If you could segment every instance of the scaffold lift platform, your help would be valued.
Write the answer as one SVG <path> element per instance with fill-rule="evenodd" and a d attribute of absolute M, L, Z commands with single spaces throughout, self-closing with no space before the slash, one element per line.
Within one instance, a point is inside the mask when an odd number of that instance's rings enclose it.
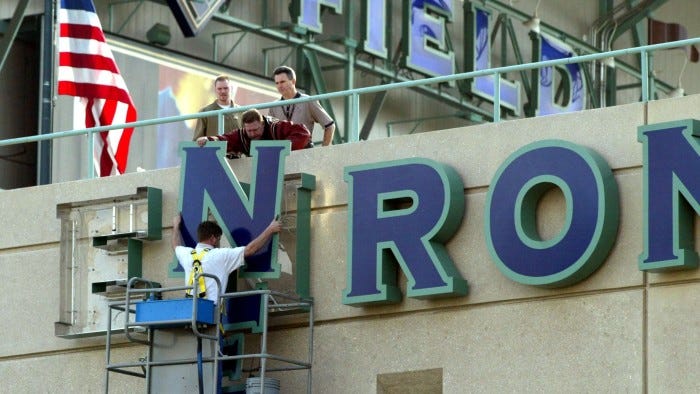
<path fill-rule="evenodd" d="M 259 289 L 229 293 L 218 292 L 218 304 L 204 298 L 167 298 L 173 295 L 183 295 L 188 286 L 161 288 L 142 278 L 134 277 L 128 281 L 125 300 L 110 302 L 106 342 L 105 394 L 110 392 L 110 373 L 118 373 L 145 379 L 146 393 L 279 393 L 279 380 L 271 376 L 279 372 L 306 370 L 307 393 L 312 393 L 313 319 L 313 300 L 267 289 Z M 272 353 L 268 347 L 268 323 L 271 316 L 292 313 L 308 313 L 308 347 L 306 359 L 297 359 Z M 144 346 L 145 355 L 136 361 L 114 362 L 114 336 L 122 333 L 129 342 Z M 123 327 L 112 327 L 111 320 L 114 313 L 123 313 L 125 317 Z M 244 360 L 258 361 L 257 366 L 243 369 Z M 222 314 L 217 305 L 225 305 L 226 312 Z M 212 277 L 219 283 L 216 277 L 205 273 L 200 275 Z M 250 354 L 251 349 L 259 351 Z"/>

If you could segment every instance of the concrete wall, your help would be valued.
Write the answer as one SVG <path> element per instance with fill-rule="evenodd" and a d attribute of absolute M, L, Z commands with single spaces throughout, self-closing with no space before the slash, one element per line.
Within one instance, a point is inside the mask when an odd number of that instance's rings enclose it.
<path fill-rule="evenodd" d="M 391 374 L 414 371 L 406 376 L 421 379 L 420 371 L 435 370 L 443 393 L 489 392 L 698 392 L 700 384 L 695 372 L 700 368 L 700 316 L 700 273 L 696 270 L 666 274 L 643 273 L 637 269 L 637 258 L 643 249 L 642 145 L 637 142 L 637 127 L 650 123 L 698 117 L 700 95 L 541 118 L 535 118 L 294 152 L 287 158 L 287 173 L 306 172 L 317 175 L 312 218 L 311 287 L 316 303 L 315 317 L 313 393 L 363 393 L 390 392 L 385 383 Z M 0 269 L 7 274 L 0 323 L 0 379 L 15 392 L 102 392 L 104 372 L 104 338 L 66 340 L 55 337 L 53 324 L 59 314 L 59 221 L 56 217 L 56 204 L 135 193 L 136 186 L 152 186 L 164 190 L 164 241 L 147 243 L 144 248 L 144 275 L 176 284 L 164 277 L 172 256 L 168 244 L 170 218 L 176 212 L 179 182 L 178 167 L 110 178 L 63 183 L 1 192 Z M 590 277 L 576 285 L 559 289 L 543 289 L 517 284 L 500 273 L 488 254 L 484 232 L 484 207 L 488 186 L 499 165 L 519 147 L 542 139 L 562 139 L 596 150 L 612 167 L 620 190 L 621 216 L 616 242 L 606 262 Z M 435 301 L 407 299 L 393 306 L 352 307 L 341 304 L 342 291 L 346 287 L 347 219 L 348 186 L 343 180 L 344 166 L 420 156 L 449 164 L 457 170 L 465 184 L 466 212 L 461 227 L 446 246 L 460 273 L 471 284 L 468 296 Z M 272 332 L 272 348 L 290 355 L 305 355 L 305 330 L 285 324 Z M 545 196 L 541 212 L 541 233 L 554 235 L 562 221 L 564 201 L 556 194 Z M 112 375 L 109 392 L 138 392 L 143 388 L 142 380 Z M 304 374 L 295 372 L 279 375 L 284 393 L 303 393 Z M 232 168 L 241 181 L 250 179 L 251 159 L 231 160 Z M 126 358 L 143 356 L 143 349 L 121 344 L 116 355 Z M 401 276 L 401 287 L 405 294 L 405 278 Z"/>

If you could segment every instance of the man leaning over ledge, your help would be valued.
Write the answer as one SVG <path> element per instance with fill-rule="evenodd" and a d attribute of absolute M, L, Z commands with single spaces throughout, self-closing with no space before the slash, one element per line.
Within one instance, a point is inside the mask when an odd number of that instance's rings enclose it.
<path fill-rule="evenodd" d="M 196 141 L 200 147 L 205 146 L 208 141 L 227 141 L 227 158 L 239 157 L 242 153 L 250 157 L 250 149 L 252 140 L 290 140 L 292 144 L 291 150 L 298 150 L 313 147 L 313 143 L 311 143 L 311 134 L 306 126 L 261 115 L 257 110 L 251 109 L 242 115 L 243 128 L 233 130 L 222 135 L 214 136 L 205 136 L 197 138 Z"/>

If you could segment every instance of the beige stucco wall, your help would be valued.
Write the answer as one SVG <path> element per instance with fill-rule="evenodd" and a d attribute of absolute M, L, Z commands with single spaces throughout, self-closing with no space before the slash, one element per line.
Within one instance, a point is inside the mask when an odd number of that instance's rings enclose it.
<path fill-rule="evenodd" d="M 307 172 L 317 176 L 317 188 L 313 197 L 311 269 L 311 290 L 316 302 L 315 317 L 313 393 L 377 393 L 377 375 L 441 368 L 443 393 L 492 392 L 698 392 L 700 384 L 695 372 L 700 366 L 699 274 L 697 270 L 667 274 L 642 273 L 637 267 L 637 257 L 642 251 L 642 146 L 637 141 L 637 127 L 649 123 L 697 117 L 700 96 L 694 96 L 542 118 L 536 118 L 295 152 L 287 159 L 286 173 Z M 54 337 L 54 324 L 59 314 L 59 221 L 56 217 L 56 204 L 131 194 L 141 185 L 163 189 L 164 240 L 144 245 L 144 275 L 170 283 L 165 273 L 172 256 L 168 244 L 170 218 L 176 211 L 180 169 L 174 168 L 109 178 L 58 184 L 0 192 L 0 229 L 0 269 L 7 274 L 0 323 L 0 379 L 15 392 L 102 392 L 104 375 L 104 338 L 67 340 Z M 483 227 L 486 192 L 494 173 L 507 156 L 527 143 L 552 138 L 573 142 L 596 150 L 612 167 L 620 190 L 621 214 L 617 240 L 607 261 L 592 276 L 576 285 L 559 289 L 543 289 L 516 284 L 500 273 L 488 255 Z M 471 285 L 467 297 L 433 300 L 405 299 L 397 305 L 357 307 L 343 305 L 341 299 L 346 283 L 348 185 L 342 180 L 345 166 L 410 157 L 424 157 L 452 165 L 465 183 L 466 211 L 461 227 L 446 246 L 460 273 Z M 272 347 L 289 354 L 302 355 L 306 352 L 303 328 L 288 328 L 272 331 Z M 543 232 L 556 231 L 563 202 L 556 195 L 545 197 Z M 141 380 L 112 374 L 110 392 L 138 392 L 143 388 Z M 303 373 L 281 374 L 283 393 L 303 392 Z M 251 159 L 232 160 L 232 168 L 241 181 L 250 179 Z M 122 345 L 116 353 L 126 358 L 143 356 L 141 349 Z M 405 293 L 405 277 L 399 281 Z"/>

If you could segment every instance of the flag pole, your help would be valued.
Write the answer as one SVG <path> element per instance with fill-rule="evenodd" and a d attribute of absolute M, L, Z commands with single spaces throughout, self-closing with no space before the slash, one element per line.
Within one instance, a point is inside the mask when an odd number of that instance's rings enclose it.
<path fill-rule="evenodd" d="M 42 20 L 41 56 L 44 60 L 41 64 L 41 77 L 39 115 L 39 134 L 49 134 L 53 132 L 54 77 L 55 59 L 54 47 L 56 27 L 57 23 L 55 11 L 55 0 L 44 0 L 44 14 Z M 38 142 L 37 163 L 37 180 L 39 185 L 50 184 L 52 181 L 52 141 L 46 140 Z"/>

